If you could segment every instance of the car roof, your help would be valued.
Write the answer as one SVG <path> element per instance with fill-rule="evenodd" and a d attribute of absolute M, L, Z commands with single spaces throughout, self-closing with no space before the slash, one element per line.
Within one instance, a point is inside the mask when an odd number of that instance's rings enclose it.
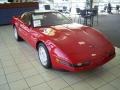
<path fill-rule="evenodd" d="M 55 10 L 37 10 L 29 12 L 32 14 L 37 14 L 44 13 L 55 12 L 59 12 Z"/>

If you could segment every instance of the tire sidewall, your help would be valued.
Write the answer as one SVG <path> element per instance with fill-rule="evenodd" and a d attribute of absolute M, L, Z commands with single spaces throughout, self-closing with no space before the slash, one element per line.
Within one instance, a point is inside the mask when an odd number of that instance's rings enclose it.
<path fill-rule="evenodd" d="M 38 57 L 42 66 L 48 69 L 51 68 L 51 61 L 49 52 L 45 44 L 41 43 L 39 43 L 38 46 Z M 45 65 L 43 65 L 40 59 L 39 54 L 39 48 L 42 47 L 43 47 L 46 53 L 47 57 L 47 64 Z"/>
<path fill-rule="evenodd" d="M 17 41 L 23 41 L 23 39 L 19 36 L 16 26 L 13 26 L 14 32 L 14 36 Z M 15 36 L 15 34 L 16 34 L 16 35 Z"/>
<path fill-rule="evenodd" d="M 17 41 L 18 41 L 18 37 L 19 39 L 16 27 L 14 25 L 14 36 Z"/>

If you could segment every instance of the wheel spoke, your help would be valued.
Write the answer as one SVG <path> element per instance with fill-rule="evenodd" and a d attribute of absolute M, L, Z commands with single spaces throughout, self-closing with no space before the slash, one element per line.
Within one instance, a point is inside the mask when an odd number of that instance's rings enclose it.
<path fill-rule="evenodd" d="M 39 48 L 39 57 L 42 64 L 42 65 L 46 66 L 47 64 L 47 55 L 45 50 L 41 45 Z"/>

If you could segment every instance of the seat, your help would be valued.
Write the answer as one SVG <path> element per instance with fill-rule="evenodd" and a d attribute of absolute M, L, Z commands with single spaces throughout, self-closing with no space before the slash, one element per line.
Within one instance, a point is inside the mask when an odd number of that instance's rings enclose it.
<path fill-rule="evenodd" d="M 87 25 L 88 25 L 88 19 L 90 19 L 90 23 L 91 22 L 92 16 L 91 12 L 86 9 L 82 10 L 80 10 L 80 14 L 81 18 L 80 18 L 80 22 L 81 24 L 81 19 L 82 17 L 84 20 L 84 24 Z M 90 24 L 91 27 L 91 23 Z"/>

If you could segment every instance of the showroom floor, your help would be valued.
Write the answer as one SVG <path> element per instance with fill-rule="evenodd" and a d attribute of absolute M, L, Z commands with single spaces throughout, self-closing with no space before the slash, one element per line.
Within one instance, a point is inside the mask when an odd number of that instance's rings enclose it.
<path fill-rule="evenodd" d="M 43 68 L 40 63 L 37 57 L 37 53 L 30 45 L 25 42 L 16 42 L 15 38 L 14 40 L 13 30 L 11 25 L 6 25 L 8 26 L 0 26 L 0 90 L 120 90 L 120 49 L 115 46 L 116 48 L 116 57 L 112 60 L 106 64 L 99 68 L 95 70 L 83 72 L 76 73 L 61 71 L 52 69 L 48 70 Z"/>

